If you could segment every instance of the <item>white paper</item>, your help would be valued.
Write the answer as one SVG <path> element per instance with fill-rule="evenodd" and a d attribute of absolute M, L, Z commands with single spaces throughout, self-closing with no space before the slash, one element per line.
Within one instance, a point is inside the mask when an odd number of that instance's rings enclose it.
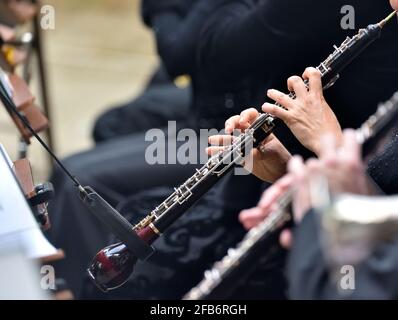
<path fill-rule="evenodd" d="M 16 179 L 10 166 L 9 159 L 2 146 L 0 144 L 0 243 L 11 243 L 14 241 L 20 243 L 25 248 L 27 256 L 31 258 L 35 258 L 44 257 L 55 254 L 57 251 L 47 240 L 41 232 L 30 208 Z"/>
<path fill-rule="evenodd" d="M 50 297 L 47 290 L 43 290 L 41 286 L 41 279 L 42 275 L 39 268 L 38 264 L 26 257 L 23 249 L 15 245 L 5 248 L 0 246 L 0 270 L 3 270 L 0 273 L 0 300 L 37 300 L 50 299 Z"/>
<path fill-rule="evenodd" d="M 11 97 L 13 97 L 13 89 L 10 82 L 7 74 L 0 68 L 0 80 L 2 83 L 5 89 L 7 94 Z"/>

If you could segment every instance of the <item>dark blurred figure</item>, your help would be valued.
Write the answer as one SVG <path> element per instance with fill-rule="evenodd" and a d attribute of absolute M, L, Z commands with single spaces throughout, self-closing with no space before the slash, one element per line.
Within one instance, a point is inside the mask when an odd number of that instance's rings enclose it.
<path fill-rule="evenodd" d="M 170 76 L 162 64 L 154 73 L 148 82 L 144 92 L 139 96 L 128 103 L 110 108 L 105 112 L 96 120 L 93 131 L 93 138 L 96 143 L 104 142 L 108 140 L 135 133 L 144 132 L 152 128 L 159 128 L 166 127 L 169 120 L 181 121 L 186 118 L 191 99 L 191 90 L 190 86 L 183 88 L 178 88 L 174 85 Z M 170 99 L 170 103 L 166 102 Z"/>
<path fill-rule="evenodd" d="M 144 22 L 153 29 L 158 52 L 168 73 L 173 77 L 183 74 L 188 74 L 192 80 L 192 92 L 193 96 L 192 107 L 194 112 L 189 119 L 193 129 L 223 128 L 226 117 L 240 111 L 251 99 L 252 84 L 249 77 L 236 78 L 231 81 L 227 78 L 215 81 L 210 77 L 209 72 L 204 72 L 202 68 L 197 66 L 197 55 L 199 48 L 198 40 L 209 15 L 218 7 L 229 0 L 165 0 L 161 1 L 153 0 L 142 0 L 142 13 Z"/>

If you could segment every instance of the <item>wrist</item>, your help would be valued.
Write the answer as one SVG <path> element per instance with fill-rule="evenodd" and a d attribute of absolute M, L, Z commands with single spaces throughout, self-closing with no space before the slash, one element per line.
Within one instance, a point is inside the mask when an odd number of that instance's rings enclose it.
<path fill-rule="evenodd" d="M 321 137 L 327 135 L 333 135 L 335 139 L 337 147 L 341 146 L 343 139 L 343 133 L 340 127 L 336 128 L 331 128 L 321 133 L 318 137 L 310 146 L 309 150 L 313 152 L 318 158 L 321 156 L 322 150 L 322 146 Z"/>
<path fill-rule="evenodd" d="M 309 149 L 309 150 L 315 154 L 318 159 L 321 155 L 322 150 L 321 145 L 320 139 L 317 139 L 317 141 L 315 141 Z"/>

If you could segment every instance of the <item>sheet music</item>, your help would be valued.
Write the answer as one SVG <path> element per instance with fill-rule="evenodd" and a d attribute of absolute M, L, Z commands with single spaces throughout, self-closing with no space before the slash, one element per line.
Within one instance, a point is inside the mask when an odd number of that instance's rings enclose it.
<path fill-rule="evenodd" d="M 25 249 L 28 256 L 34 258 L 47 256 L 55 254 L 57 251 L 44 237 L 23 194 L 22 190 L 14 175 L 10 165 L 11 162 L 1 143 L 0 145 L 0 241 L 2 245 L 10 244 L 14 242 L 18 242 L 22 244 Z"/>

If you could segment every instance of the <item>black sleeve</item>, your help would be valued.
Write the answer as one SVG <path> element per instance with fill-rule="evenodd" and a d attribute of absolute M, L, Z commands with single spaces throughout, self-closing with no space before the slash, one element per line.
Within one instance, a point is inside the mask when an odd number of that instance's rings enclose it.
<path fill-rule="evenodd" d="M 374 180 L 384 193 L 389 194 L 398 194 L 398 167 L 396 161 L 398 157 L 398 133 L 397 133 L 390 142 L 386 143 L 382 141 L 381 144 L 382 144 L 381 149 L 377 151 L 375 156 L 369 161 L 368 172 Z M 396 127 L 394 131 L 398 131 Z"/>
<path fill-rule="evenodd" d="M 294 237 L 294 245 L 288 259 L 287 274 L 289 285 L 289 296 L 293 299 L 397 299 L 398 295 L 398 240 L 385 244 L 379 246 L 366 261 L 354 267 L 355 273 L 355 290 L 341 290 L 339 284 L 344 274 L 339 277 L 332 279 L 321 249 L 319 233 L 319 228 L 317 224 L 315 213 L 309 212 L 305 217 L 299 227 L 295 230 Z"/>
<path fill-rule="evenodd" d="M 305 215 L 300 225 L 295 227 L 294 231 L 293 246 L 288 258 L 287 271 L 287 275 L 289 290 L 289 298 L 294 299 L 320 299 L 324 298 L 323 293 L 323 286 L 327 284 L 327 272 L 321 249 L 317 223 L 315 220 L 315 213 L 311 211 Z"/>
<path fill-rule="evenodd" d="M 245 0 L 233 0 L 224 5 L 211 16 L 201 34 L 200 61 L 202 66 L 220 75 L 240 76 L 256 70 L 267 70 L 271 71 L 275 68 L 296 60 L 299 56 L 315 50 L 322 35 L 330 41 L 331 34 L 340 22 L 339 16 L 341 8 L 341 0 L 326 0 L 322 1 L 306 0 L 295 1 L 287 0 L 267 0 L 255 5 Z M 313 46 L 307 44 L 313 42 L 317 44 Z"/>
<path fill-rule="evenodd" d="M 170 75 L 175 77 L 179 75 L 192 73 L 196 65 L 197 45 L 199 35 L 205 20 L 216 5 L 219 0 L 200 0 L 191 9 L 186 17 L 182 17 L 176 12 L 167 12 L 159 14 L 152 18 L 152 25 L 154 30 L 158 52 Z"/>

